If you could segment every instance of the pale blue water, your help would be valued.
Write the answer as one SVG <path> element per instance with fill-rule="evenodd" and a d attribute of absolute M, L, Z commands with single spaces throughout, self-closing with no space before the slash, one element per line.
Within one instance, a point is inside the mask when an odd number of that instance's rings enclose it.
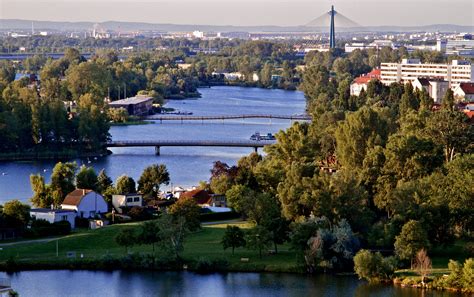
<path fill-rule="evenodd" d="M 304 297 L 308 296 L 337 297 L 351 296 L 362 297 L 446 297 L 457 296 L 452 293 L 436 291 L 425 291 L 414 289 L 380 285 L 371 285 L 352 276 L 341 277 L 328 275 L 309 276 L 305 275 L 266 273 L 240 273 L 212 274 L 202 275 L 189 272 L 127 272 L 123 271 L 105 272 L 57 270 L 59 271 L 27 271 L 8 275 L 0 272 L 0 278 L 9 277 L 13 288 L 17 291 L 21 297 L 46 296 L 50 297 L 89 296 L 174 296 L 207 297 L 222 296 L 245 297 L 252 296 L 263 297 L 267 296 L 276 297 Z"/>
<path fill-rule="evenodd" d="M 173 186 L 180 185 L 186 187 L 197 185 L 200 180 L 208 180 L 210 170 L 214 161 L 220 160 L 234 165 L 239 158 L 252 152 L 253 148 L 197 147 L 162 147 L 160 156 L 154 156 L 154 148 L 114 148 L 112 155 L 93 160 L 75 160 L 80 164 L 84 163 L 92 166 L 98 171 L 103 168 L 114 180 L 123 173 L 129 175 L 137 180 L 145 167 L 155 163 L 162 163 L 166 165 L 170 173 Z M 305 104 L 303 92 L 250 88 L 228 87 L 214 87 L 209 89 L 200 89 L 203 98 L 179 101 L 171 101 L 165 106 L 175 108 L 182 111 L 189 111 L 197 115 L 271 114 L 280 115 L 304 114 Z M 110 131 L 113 140 L 182 139 L 196 139 L 203 140 L 224 139 L 239 140 L 248 139 L 254 132 L 267 133 L 275 133 L 290 126 L 291 120 L 246 119 L 240 120 L 206 122 L 202 123 L 198 121 L 185 123 L 175 122 L 159 123 L 136 126 L 120 126 L 112 127 Z M 0 162 L 0 204 L 12 199 L 19 199 L 24 202 L 28 202 L 32 194 L 29 182 L 30 174 L 41 173 L 48 179 L 56 161 L 36 161 L 34 162 Z"/>

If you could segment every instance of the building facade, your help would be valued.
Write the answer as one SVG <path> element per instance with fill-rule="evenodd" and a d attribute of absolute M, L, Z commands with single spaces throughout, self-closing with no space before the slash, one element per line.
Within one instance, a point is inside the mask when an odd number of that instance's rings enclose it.
<path fill-rule="evenodd" d="M 114 208 L 119 212 L 117 213 L 122 213 L 122 207 L 132 207 L 137 206 L 142 207 L 143 205 L 143 200 L 142 195 L 138 194 L 127 194 L 119 195 L 121 194 L 117 195 L 112 195 L 112 204 Z"/>
<path fill-rule="evenodd" d="M 474 83 L 461 83 L 453 90 L 454 96 L 454 97 L 457 101 L 461 101 L 474 102 Z"/>
<path fill-rule="evenodd" d="M 451 64 L 422 64 L 419 59 L 403 59 L 401 63 L 381 63 L 381 80 L 385 85 L 389 85 L 394 82 L 412 83 L 417 78 L 423 78 L 437 79 L 447 81 L 452 88 L 463 82 L 469 82 L 474 81 L 474 70 L 471 64 L 467 61 L 453 60 Z"/>
<path fill-rule="evenodd" d="M 375 69 L 370 72 L 366 74 L 364 74 L 354 79 L 355 80 L 351 83 L 350 90 L 350 95 L 359 96 L 362 90 L 367 91 L 367 86 L 370 81 L 375 79 L 380 80 L 381 76 L 380 77 L 381 72 L 380 69 Z"/>
<path fill-rule="evenodd" d="M 109 105 L 110 108 L 125 108 L 129 115 L 142 116 L 149 115 L 153 107 L 153 98 L 148 96 L 137 95 L 137 96 L 110 102 Z"/>
<path fill-rule="evenodd" d="M 416 78 L 412 83 L 414 89 L 421 90 L 425 90 L 429 95 L 433 99 L 434 103 L 442 103 L 442 100 L 446 93 L 449 88 L 449 84 L 447 81 L 434 79 L 420 78 Z"/>
<path fill-rule="evenodd" d="M 72 192 L 68 194 L 61 205 L 62 210 L 70 210 L 75 211 L 77 216 L 83 218 L 93 218 L 108 211 L 108 206 L 104 198 L 99 194 L 91 190 L 81 189 L 77 189 Z"/>
<path fill-rule="evenodd" d="M 52 224 L 57 222 L 66 221 L 70 223 L 71 229 L 75 229 L 75 224 L 76 212 L 72 210 L 58 209 L 39 208 L 37 209 L 30 209 L 30 216 L 34 219 L 39 220 L 43 220 L 47 221 Z"/>

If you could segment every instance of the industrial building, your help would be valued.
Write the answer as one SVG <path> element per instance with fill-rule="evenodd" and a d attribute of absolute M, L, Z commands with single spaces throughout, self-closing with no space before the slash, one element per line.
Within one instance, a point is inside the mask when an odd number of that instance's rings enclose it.
<path fill-rule="evenodd" d="M 110 102 L 109 105 L 110 108 L 125 108 L 129 115 L 142 116 L 149 115 L 153 107 L 153 98 L 148 96 L 138 95 L 137 96 Z"/>

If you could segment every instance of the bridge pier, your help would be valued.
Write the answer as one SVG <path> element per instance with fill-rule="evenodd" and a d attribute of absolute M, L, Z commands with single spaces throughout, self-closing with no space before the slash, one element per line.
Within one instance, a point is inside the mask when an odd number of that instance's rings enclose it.
<path fill-rule="evenodd" d="M 155 154 L 156 156 L 160 156 L 160 146 L 155 146 Z"/>
<path fill-rule="evenodd" d="M 257 155 L 258 153 L 258 147 L 254 147 L 254 150 Z"/>

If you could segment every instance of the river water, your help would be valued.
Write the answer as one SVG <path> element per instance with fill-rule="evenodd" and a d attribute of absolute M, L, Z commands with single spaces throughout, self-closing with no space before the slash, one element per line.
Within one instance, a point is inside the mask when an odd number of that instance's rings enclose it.
<path fill-rule="evenodd" d="M 153 147 L 147 148 L 114 148 L 112 155 L 96 159 L 88 159 L 74 160 L 79 164 L 86 164 L 93 167 L 98 171 L 104 168 L 109 176 L 114 180 L 122 174 L 127 174 L 137 180 L 145 167 L 155 163 L 162 163 L 166 165 L 170 173 L 172 186 L 178 186 L 189 187 L 197 184 L 202 180 L 208 180 L 213 162 L 219 160 L 231 165 L 236 163 L 239 158 L 252 152 L 253 148 L 199 147 L 162 147 L 160 156 L 155 156 Z M 259 114 L 288 115 L 304 113 L 305 105 L 305 100 L 302 92 L 262 89 L 258 88 L 214 87 L 209 89 L 200 89 L 203 98 L 189 100 L 169 101 L 166 106 L 182 111 L 193 112 L 193 115 L 226 115 Z M 110 131 L 113 140 L 218 140 L 246 140 L 255 132 L 265 133 L 274 133 L 291 125 L 291 120 L 248 119 L 240 120 L 221 121 L 170 122 L 133 126 L 113 126 Z M 30 162 L 0 162 L 0 205 L 11 199 L 19 199 L 26 204 L 32 195 L 29 181 L 30 174 L 41 173 L 48 181 L 55 161 L 32 161 Z"/>
<path fill-rule="evenodd" d="M 205 297 L 223 296 L 244 297 L 250 296 L 293 297 L 317 296 L 326 297 L 341 297 L 345 296 L 370 297 L 449 297 L 457 295 L 448 292 L 432 291 L 424 291 L 416 289 L 379 285 L 371 285 L 352 276 L 346 276 L 342 277 L 326 275 L 310 276 L 302 275 L 267 273 L 241 273 L 211 274 L 202 275 L 189 272 L 130 272 L 118 271 L 110 272 L 76 271 L 58 270 L 60 271 L 27 271 L 8 275 L 0 272 L 0 277 L 8 277 L 11 281 L 12 288 L 18 292 L 21 297 L 40 296 L 56 297 L 85 296 L 178 296 Z"/>

